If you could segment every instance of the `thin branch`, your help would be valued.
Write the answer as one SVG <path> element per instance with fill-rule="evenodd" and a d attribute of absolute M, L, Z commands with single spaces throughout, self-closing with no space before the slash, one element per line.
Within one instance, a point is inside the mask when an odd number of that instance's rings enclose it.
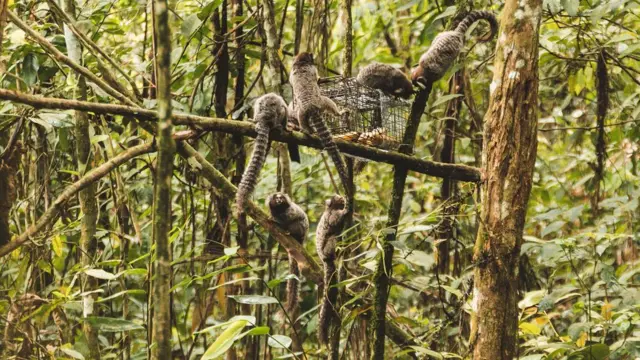
<path fill-rule="evenodd" d="M 126 96 L 113 88 L 86 68 L 75 62 L 61 52 L 52 44 L 22 21 L 11 11 L 7 11 L 7 15 L 15 25 L 21 29 L 40 44 L 52 56 L 56 59 L 61 61 L 90 81 L 95 83 L 106 92 L 118 100 L 129 105 L 135 106 L 136 104 Z"/>
<path fill-rule="evenodd" d="M 45 227 L 56 220 L 63 205 L 80 191 L 100 179 L 118 166 L 138 156 L 155 151 L 155 143 L 147 143 L 130 148 L 122 152 L 110 160 L 92 170 L 77 181 L 65 189 L 38 220 L 14 240 L 0 248 L 0 259 L 21 246 L 37 233 L 45 229 Z M 195 132 L 191 131 L 185 131 L 174 134 L 174 140 L 184 140 L 195 136 Z"/>

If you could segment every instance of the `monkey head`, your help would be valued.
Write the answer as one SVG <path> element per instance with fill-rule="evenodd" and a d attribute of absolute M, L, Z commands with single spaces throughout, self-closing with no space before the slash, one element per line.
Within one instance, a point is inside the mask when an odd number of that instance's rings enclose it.
<path fill-rule="evenodd" d="M 271 195 L 267 198 L 267 203 L 272 213 L 280 213 L 286 211 L 290 206 L 291 200 L 287 194 L 278 192 Z"/>
<path fill-rule="evenodd" d="M 306 52 L 302 52 L 297 55 L 294 60 L 293 65 L 294 66 L 303 66 L 314 65 L 314 58 L 312 53 Z"/>
<path fill-rule="evenodd" d="M 346 202 L 345 198 L 341 196 L 336 194 L 329 199 L 325 201 L 325 205 L 327 209 L 337 210 L 341 210 L 345 209 L 346 203 Z"/>

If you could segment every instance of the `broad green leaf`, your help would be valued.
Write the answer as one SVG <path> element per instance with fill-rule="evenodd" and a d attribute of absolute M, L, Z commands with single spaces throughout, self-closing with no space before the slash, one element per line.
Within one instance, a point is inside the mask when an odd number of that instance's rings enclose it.
<path fill-rule="evenodd" d="M 451 94 L 447 95 L 441 96 L 436 100 L 435 100 L 431 106 L 434 107 L 440 104 L 445 103 L 455 98 L 461 97 L 465 95 L 462 94 Z"/>
<path fill-rule="evenodd" d="M 567 12 L 570 16 L 576 16 L 578 13 L 579 4 L 579 0 L 561 0 L 561 3 L 563 7 Z"/>
<path fill-rule="evenodd" d="M 100 269 L 88 269 L 84 271 L 85 273 L 86 274 L 92 277 L 104 280 L 113 280 L 117 278 L 117 276 L 104 270 Z"/>
<path fill-rule="evenodd" d="M 271 335 L 268 339 L 268 345 L 274 348 L 279 348 L 283 349 L 286 348 L 290 348 L 292 341 L 293 340 L 289 337 L 284 335 Z"/>
<path fill-rule="evenodd" d="M 75 359 L 84 360 L 85 358 L 81 353 L 71 348 L 68 348 L 63 346 L 58 349 L 66 355 L 71 357 Z"/>
<path fill-rule="evenodd" d="M 181 26 L 181 29 L 182 35 L 188 38 L 189 37 L 202 25 L 203 21 L 199 18 L 197 14 L 191 14 L 185 18 Z"/>
<path fill-rule="evenodd" d="M 243 304 L 257 305 L 270 304 L 277 304 L 278 300 L 274 297 L 259 295 L 234 295 L 229 297 L 233 299 L 237 302 Z"/>
<path fill-rule="evenodd" d="M 432 358 L 439 359 L 444 359 L 444 356 L 440 353 L 423 347 L 417 346 L 409 346 L 417 352 L 421 354 L 426 355 Z"/>
<path fill-rule="evenodd" d="M 88 317 L 83 319 L 85 321 L 89 323 L 98 329 L 103 332 L 119 332 L 137 330 L 144 330 L 144 327 L 140 325 L 130 321 L 118 318 L 96 317 Z"/>
<path fill-rule="evenodd" d="M 523 322 L 519 324 L 519 328 L 524 334 L 533 335 L 538 335 L 541 333 L 541 329 L 536 325 L 532 323 L 528 322 Z"/>
<path fill-rule="evenodd" d="M 201 358 L 201 360 L 208 360 L 215 359 L 223 355 L 233 344 L 237 335 L 239 335 L 248 323 L 246 320 L 239 320 L 230 324 L 228 328 L 221 333 L 210 347 L 206 351 Z"/>

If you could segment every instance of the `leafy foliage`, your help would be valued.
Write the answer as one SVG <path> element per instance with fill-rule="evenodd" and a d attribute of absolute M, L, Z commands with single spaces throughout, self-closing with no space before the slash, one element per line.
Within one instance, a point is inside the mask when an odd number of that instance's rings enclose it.
<path fill-rule="evenodd" d="M 638 174 L 640 127 L 640 9 L 635 1 L 545 0 L 539 48 L 540 81 L 538 155 L 520 262 L 519 349 L 522 359 L 631 359 L 640 357 L 640 272 L 638 227 L 640 188 Z M 0 322 L 6 330 L 2 351 L 9 356 L 79 359 L 90 357 L 82 325 L 86 321 L 99 330 L 100 352 L 118 357 L 146 358 L 153 300 L 149 290 L 155 253 L 151 240 L 155 153 L 133 159 L 97 182 L 98 222 L 94 237 L 99 245 L 90 267 L 81 266 L 79 248 L 81 210 L 76 199 L 64 204 L 59 219 L 25 246 L 11 253 L 0 266 Z M 307 355 L 317 352 L 317 286 L 302 277 L 300 315 L 294 319 L 283 312 L 286 282 L 289 278 L 286 255 L 260 225 L 227 219 L 232 210 L 208 181 L 197 174 L 196 166 L 176 156 L 173 189 L 171 242 L 173 253 L 172 322 L 174 357 L 212 359 L 234 352 L 240 359 L 265 352 L 282 357 L 303 357 L 294 347 L 298 339 Z M 387 318 L 417 342 L 408 349 L 388 341 L 387 356 L 403 358 L 410 352 L 434 358 L 462 358 L 468 355 L 469 314 L 473 311 L 472 272 L 478 261 L 472 258 L 478 211 L 477 184 L 458 183 L 454 201 L 442 199 L 441 179 L 409 173 L 393 260 L 393 281 Z M 173 104 L 175 111 L 215 117 L 216 104 L 232 119 L 249 119 L 251 101 L 268 90 L 263 79 L 267 43 L 262 22 L 265 1 L 188 0 L 171 4 Z M 10 206 L 10 231 L 16 236 L 37 220 L 63 190 L 88 171 L 77 166 L 73 111 L 36 109 L 6 101 L 0 102 L 0 154 L 20 121 L 26 123 L 18 137 L 24 145 L 15 202 Z M 372 276 L 379 253 L 378 240 L 391 230 L 384 227 L 393 179 L 391 165 L 370 163 L 357 178 L 356 215 L 340 244 L 344 274 L 337 286 L 341 289 L 342 351 L 349 359 L 366 355 L 366 314 L 371 303 Z M 144 2 L 89 0 L 78 4 L 76 26 L 119 65 L 102 68 L 95 50 L 84 47 L 83 65 L 106 80 L 110 74 L 113 86 L 140 93 L 143 107 L 154 108 L 151 6 Z M 491 93 L 493 43 L 476 43 L 468 33 L 465 53 L 443 79 L 436 83 L 418 133 L 414 156 L 440 161 L 448 103 L 464 98 L 456 123 L 455 162 L 479 166 L 483 133 L 474 121 L 483 117 Z M 364 1 L 353 3 L 354 71 L 375 60 L 409 70 L 433 39 L 468 2 Z M 46 52 L 10 21 L 4 30 L 1 59 L 6 69 L 0 80 L 4 89 L 69 99 L 79 97 L 72 70 Z M 336 191 L 319 152 L 303 148 L 301 164 L 291 163 L 293 198 L 306 209 L 314 232 L 325 200 Z M 104 163 L 122 150 L 154 139 L 130 116 L 91 114 L 92 168 Z M 328 16 L 327 74 L 342 68 L 342 14 L 337 1 L 330 1 L 325 13 L 320 2 L 305 2 L 302 47 L 318 51 L 322 46 L 322 16 Z M 235 179 L 251 142 L 215 133 L 205 133 L 194 146 L 227 177 Z M 8 8 L 66 54 L 62 22 L 45 1 L 14 1 Z M 279 55 L 289 70 L 295 46 L 295 5 L 289 1 L 275 0 Z M 597 60 L 604 53 L 609 81 L 605 134 L 606 154 L 598 155 L 597 100 L 598 86 Z M 283 163 L 273 149 L 253 198 L 259 203 L 283 185 Z M 450 90 L 447 80 L 457 71 L 463 71 L 470 87 L 462 95 Z M 441 238 L 445 207 L 458 205 L 449 237 Z M 217 73 L 230 72 L 223 104 L 216 103 Z M 97 85 L 89 82 L 89 102 L 116 102 Z M 84 315 L 86 293 L 96 294 L 94 315 Z M 501 11 L 503 2 L 474 2 L 473 7 Z M 44 301 L 16 306 L 24 294 L 36 294 Z M 220 27 L 223 6 L 227 7 L 226 34 L 215 33 Z M 229 46 L 228 65 L 221 62 L 222 42 Z M 605 156 L 602 177 L 596 175 L 598 156 Z M 85 288 L 84 275 L 97 280 L 97 288 Z M 309 253 L 316 254 L 311 235 L 303 246 Z M 450 242 L 448 254 L 435 251 L 441 242 Z M 285 71 L 283 96 L 291 98 Z M 471 29 L 473 35 L 486 28 L 482 23 Z M 241 80 L 245 93 L 233 94 Z M 446 272 L 437 268 L 447 258 Z M 242 2 L 243 13 L 234 12 Z"/>

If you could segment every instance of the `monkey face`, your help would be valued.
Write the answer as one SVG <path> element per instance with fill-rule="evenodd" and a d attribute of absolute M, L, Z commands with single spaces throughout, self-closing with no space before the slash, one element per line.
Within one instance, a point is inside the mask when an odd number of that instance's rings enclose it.
<path fill-rule="evenodd" d="M 341 196 L 336 194 L 331 198 L 325 202 L 326 207 L 335 210 L 342 210 L 345 208 L 346 204 L 346 200 Z"/>
<path fill-rule="evenodd" d="M 313 54 L 308 52 L 302 52 L 297 55 L 293 63 L 294 67 L 295 66 L 314 65 L 314 61 Z"/>
<path fill-rule="evenodd" d="M 275 193 L 268 198 L 268 205 L 272 211 L 282 211 L 289 207 L 289 202 L 290 202 L 289 198 L 286 194 L 282 193 Z"/>

